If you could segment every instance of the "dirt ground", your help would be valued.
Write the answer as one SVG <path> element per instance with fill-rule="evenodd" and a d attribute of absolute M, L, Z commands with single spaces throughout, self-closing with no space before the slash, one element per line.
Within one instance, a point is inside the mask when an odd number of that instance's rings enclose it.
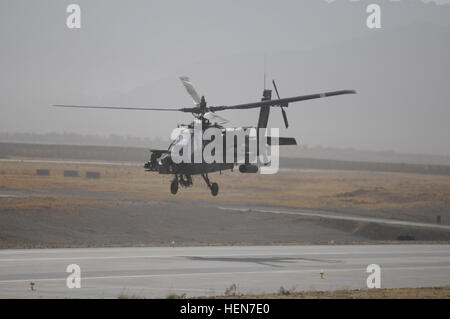
<path fill-rule="evenodd" d="M 210 297 L 206 297 L 204 298 L 231 299 L 241 298 L 244 299 L 298 299 L 450 299 L 450 286 L 445 286 L 443 287 L 413 288 L 387 289 L 374 289 L 352 290 L 322 291 L 305 291 L 299 292 L 286 290 L 281 287 L 279 293 L 254 295 L 234 295 Z M 179 298 L 184 297 L 177 295 L 170 295 L 166 298 Z"/>
<path fill-rule="evenodd" d="M 323 210 L 344 214 L 429 223 L 435 223 L 439 215 L 443 225 L 450 225 L 450 177 L 413 174 L 343 171 L 297 170 L 284 170 L 275 175 L 241 174 L 237 171 L 210 175 L 211 179 L 221 185 L 218 197 L 212 197 L 201 178 L 195 177 L 193 188 L 181 188 L 176 196 L 169 193 L 170 176 L 145 172 L 142 167 L 135 165 L 60 163 L 0 162 L 0 248 L 25 247 L 110 246 L 143 245 L 166 245 L 174 240 L 179 245 L 200 244 L 256 244 L 299 243 L 359 243 L 397 240 L 401 236 L 412 237 L 416 240 L 435 241 L 450 240 L 450 232 L 443 230 L 429 230 L 344 221 L 325 220 L 317 217 L 298 216 L 247 211 L 228 211 L 217 208 L 225 204 L 238 204 L 251 208 L 255 206 L 277 206 Z M 101 177 L 97 179 L 84 178 L 88 171 L 99 172 Z M 50 176 L 36 176 L 36 169 L 50 169 Z M 77 170 L 79 177 L 64 177 L 64 170 Z"/>

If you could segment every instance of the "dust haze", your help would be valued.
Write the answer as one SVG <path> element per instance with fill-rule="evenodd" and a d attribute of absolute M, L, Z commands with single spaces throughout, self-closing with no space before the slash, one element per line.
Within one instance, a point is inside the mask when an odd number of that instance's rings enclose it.
<path fill-rule="evenodd" d="M 2 1 L 0 13 L 1 70 L 0 77 L 0 131 L 12 133 L 65 133 L 135 136 L 146 138 L 167 138 L 175 124 L 191 121 L 190 115 L 117 111 L 53 109 L 48 105 L 60 103 L 162 107 L 189 107 L 193 103 L 179 82 L 178 75 L 189 75 L 199 93 L 204 95 L 210 105 L 235 104 L 260 100 L 263 87 L 263 61 L 266 54 L 268 79 L 276 79 L 282 97 L 344 89 L 357 89 L 357 95 L 309 101 L 291 105 L 288 110 L 290 129 L 280 134 L 297 137 L 303 144 L 378 151 L 391 150 L 399 152 L 450 155 L 449 97 L 450 63 L 450 5 L 416 1 L 334 1 L 213 1 L 79 1 L 82 12 L 82 29 L 71 30 L 66 27 L 68 1 Z M 239 112 L 227 111 L 222 114 L 233 125 L 255 125 L 257 120 L 257 109 Z M 370 30 L 366 25 L 368 3 L 380 3 L 382 10 L 382 29 Z M 282 128 L 282 118 L 278 109 L 272 109 L 269 125 Z"/>

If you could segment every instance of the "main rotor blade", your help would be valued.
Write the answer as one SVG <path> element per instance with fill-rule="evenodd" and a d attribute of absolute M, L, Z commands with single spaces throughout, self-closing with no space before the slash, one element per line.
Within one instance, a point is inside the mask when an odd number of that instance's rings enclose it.
<path fill-rule="evenodd" d="M 192 98 L 194 102 L 194 104 L 198 106 L 200 104 L 201 100 L 198 94 L 190 81 L 189 77 L 185 76 L 183 76 L 179 78 L 182 82 L 185 88 Z"/>
<path fill-rule="evenodd" d="M 280 104 L 280 107 L 284 121 L 285 127 L 288 128 L 288 126 L 289 126 L 286 112 L 283 107 L 284 106 L 288 107 L 288 103 L 284 104 Z M 281 99 L 275 81 L 276 80 L 272 80 L 273 85 L 278 98 L 279 99 Z"/>
<path fill-rule="evenodd" d="M 276 85 L 275 80 L 272 80 L 273 85 L 278 98 L 279 99 L 281 99 Z"/>
<path fill-rule="evenodd" d="M 214 122 L 220 124 L 225 124 L 229 122 L 228 120 L 218 115 L 213 112 L 208 112 L 204 114 L 204 118 L 205 118 L 211 122 Z"/>
<path fill-rule="evenodd" d="M 164 108 L 154 108 L 132 107 L 110 106 L 96 106 L 74 105 L 62 105 L 59 104 L 55 105 L 51 105 L 55 107 L 75 108 L 79 108 L 98 109 L 106 109 L 125 110 L 129 110 L 150 111 L 174 111 L 189 112 L 193 112 L 195 108 L 180 108 L 176 109 Z"/>
<path fill-rule="evenodd" d="M 315 94 L 286 98 L 274 100 L 270 100 L 251 103 L 229 106 L 211 106 L 208 108 L 212 111 L 219 111 L 237 109 L 247 109 L 256 108 L 264 106 L 270 106 L 283 105 L 289 103 L 321 98 L 334 96 L 346 94 L 354 94 L 357 92 L 354 90 L 340 90 L 342 91 L 337 91 Z"/>
<path fill-rule="evenodd" d="M 285 125 L 286 128 L 290 127 L 289 126 L 286 112 L 282 106 L 281 105 L 281 110 Z"/>

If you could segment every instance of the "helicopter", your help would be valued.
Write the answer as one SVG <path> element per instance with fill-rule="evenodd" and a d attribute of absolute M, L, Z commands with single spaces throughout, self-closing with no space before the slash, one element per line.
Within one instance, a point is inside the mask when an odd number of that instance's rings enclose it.
<path fill-rule="evenodd" d="M 238 164 L 240 173 L 258 173 L 258 162 L 250 161 L 250 153 L 249 145 L 253 139 L 257 141 L 257 147 L 254 155 L 258 156 L 262 153 L 259 142 L 262 138 L 267 127 L 271 107 L 280 107 L 285 127 L 289 127 L 286 109 L 290 103 L 308 100 L 347 94 L 355 94 L 356 90 L 344 90 L 284 98 L 280 97 L 275 80 L 271 81 L 278 99 L 272 99 L 272 90 L 264 88 L 261 101 L 235 105 L 209 106 L 204 96 L 199 96 L 188 76 L 181 76 L 180 80 L 193 101 L 195 107 L 173 108 L 158 108 L 114 106 L 96 106 L 57 104 L 52 106 L 58 107 L 104 109 L 150 111 L 169 111 L 191 113 L 195 118 L 190 124 L 182 124 L 172 131 L 172 142 L 167 149 L 150 149 L 150 158 L 144 165 L 146 171 L 175 176 L 170 185 L 170 192 L 176 195 L 180 186 L 189 187 L 193 185 L 193 175 L 201 175 L 212 195 L 217 196 L 220 188 L 216 182 L 211 182 L 208 173 L 220 172 L 233 169 Z M 219 139 L 223 139 L 222 143 L 223 151 L 222 155 L 225 160 L 225 154 L 232 152 L 233 156 L 231 161 L 219 160 L 208 162 L 203 159 L 199 161 L 175 161 L 173 149 L 195 143 L 195 129 L 200 125 L 202 133 L 212 128 L 219 131 Z M 260 108 L 258 121 L 256 126 L 237 127 L 231 128 L 223 126 L 229 121 L 215 113 L 220 111 L 253 109 Z M 238 145 L 229 146 L 226 141 L 228 131 L 239 131 L 244 133 L 244 159 L 238 159 L 236 155 Z M 291 145 L 297 145 L 296 139 L 292 137 L 281 137 L 273 138 L 265 136 L 268 144 L 276 143 L 280 146 Z M 208 144 L 208 141 L 202 140 L 197 148 L 204 150 Z M 195 146 L 188 149 L 187 157 L 194 157 Z M 266 161 L 263 165 L 267 165 Z"/>

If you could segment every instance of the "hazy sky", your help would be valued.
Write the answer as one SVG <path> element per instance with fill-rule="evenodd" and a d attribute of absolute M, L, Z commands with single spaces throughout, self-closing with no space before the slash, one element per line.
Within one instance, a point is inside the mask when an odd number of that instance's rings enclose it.
<path fill-rule="evenodd" d="M 282 96 L 298 95 L 343 89 L 358 89 L 358 95 L 332 98 L 290 105 L 288 112 L 290 127 L 283 135 L 296 137 L 307 144 L 377 150 L 443 154 L 450 155 L 449 100 L 450 5 L 425 4 L 419 1 L 343 1 L 291 0 L 269 1 L 254 0 L 128 1 L 100 0 L 96 1 L 4 0 L 0 2 L 0 92 L 0 131 L 17 132 L 75 132 L 85 134 L 115 134 L 141 136 L 169 136 L 172 126 L 192 119 L 187 114 L 52 109 L 48 105 L 58 103 L 174 107 L 192 106 L 191 100 L 177 78 L 181 75 L 189 75 L 200 94 L 204 94 L 211 105 L 235 104 L 259 100 L 263 87 L 263 58 L 266 53 L 268 79 L 276 78 Z M 220 114 L 230 120 L 229 125 L 256 124 L 258 110 L 238 112 L 228 111 Z M 82 29 L 72 31 L 66 27 L 66 6 L 74 2 L 81 6 Z M 382 9 L 382 29 L 370 31 L 366 25 L 368 3 L 379 3 Z M 273 127 L 283 125 L 278 108 L 272 110 L 270 123 Z"/>

